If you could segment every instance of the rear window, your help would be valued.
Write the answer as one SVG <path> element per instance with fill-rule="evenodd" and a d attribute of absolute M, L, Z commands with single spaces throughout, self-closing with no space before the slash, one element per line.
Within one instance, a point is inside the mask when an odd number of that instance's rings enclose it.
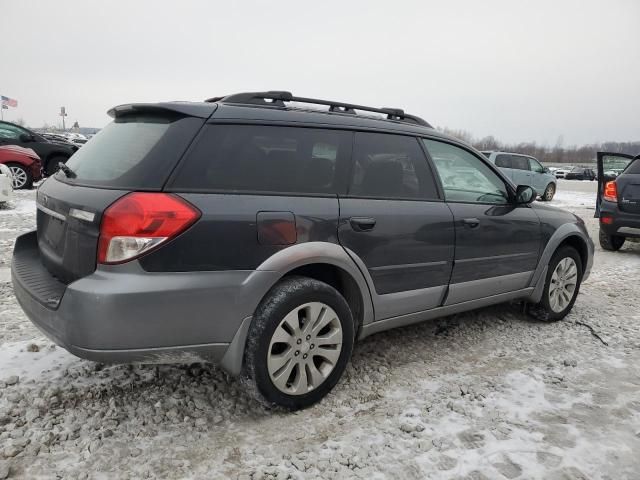
<path fill-rule="evenodd" d="M 60 171 L 56 174 L 56 179 L 73 184 L 123 189 L 145 189 L 160 190 L 171 171 L 202 124 L 202 119 L 188 117 L 157 115 L 129 115 L 115 120 L 104 128 L 72 156 L 65 164 L 77 175 L 71 179 Z"/>
<path fill-rule="evenodd" d="M 640 158 L 636 158 L 636 159 L 632 161 L 624 171 L 623 173 L 628 174 L 640 174 Z"/>
<path fill-rule="evenodd" d="M 183 191 L 217 191 L 318 194 L 335 194 L 346 190 L 346 179 L 352 142 L 352 133 L 343 131 L 322 129 L 268 126 L 214 124 L 206 126 L 190 153 L 178 170 L 171 186 L 172 190 Z"/>

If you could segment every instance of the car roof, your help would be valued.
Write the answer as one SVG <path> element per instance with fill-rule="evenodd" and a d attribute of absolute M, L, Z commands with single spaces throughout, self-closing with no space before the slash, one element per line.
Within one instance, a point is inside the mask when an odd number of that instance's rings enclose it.
<path fill-rule="evenodd" d="M 203 102 L 189 102 L 179 101 L 152 103 L 133 103 L 120 105 L 109 110 L 108 114 L 114 118 L 134 112 L 168 111 L 180 114 L 207 119 L 212 122 L 269 122 L 301 124 L 333 128 L 342 127 L 349 129 L 375 130 L 436 137 L 456 143 L 466 145 L 465 143 L 454 137 L 444 134 L 429 126 L 402 120 L 389 119 L 371 114 L 356 114 L 339 111 L 322 110 L 314 108 L 302 108 L 297 105 L 263 105 L 244 103 L 227 102 L 222 97 Z"/>

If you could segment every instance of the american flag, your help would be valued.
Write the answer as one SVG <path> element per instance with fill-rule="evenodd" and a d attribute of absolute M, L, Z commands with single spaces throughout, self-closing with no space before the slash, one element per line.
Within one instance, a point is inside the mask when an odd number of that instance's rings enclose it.
<path fill-rule="evenodd" d="M 18 103 L 17 100 L 4 96 L 0 96 L 0 102 L 4 107 L 4 105 L 12 107 L 17 107 Z"/>

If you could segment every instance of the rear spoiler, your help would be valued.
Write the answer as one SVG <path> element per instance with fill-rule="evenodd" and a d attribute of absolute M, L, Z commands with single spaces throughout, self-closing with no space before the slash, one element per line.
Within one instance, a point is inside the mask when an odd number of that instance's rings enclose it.
<path fill-rule="evenodd" d="M 217 108 L 217 104 L 213 103 L 177 102 L 163 102 L 161 103 L 134 103 L 118 105 L 107 111 L 108 115 L 114 118 L 133 113 L 163 113 L 161 112 L 175 113 L 186 116 L 202 118 L 209 118 Z"/>

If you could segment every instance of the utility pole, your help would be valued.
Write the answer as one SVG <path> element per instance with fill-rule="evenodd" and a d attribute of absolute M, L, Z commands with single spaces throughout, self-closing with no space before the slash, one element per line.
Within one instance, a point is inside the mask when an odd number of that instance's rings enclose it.
<path fill-rule="evenodd" d="M 63 131 L 66 131 L 65 122 L 65 117 L 67 116 L 66 109 L 63 105 L 60 109 L 60 114 L 59 114 L 62 118 L 63 127 Z"/>

